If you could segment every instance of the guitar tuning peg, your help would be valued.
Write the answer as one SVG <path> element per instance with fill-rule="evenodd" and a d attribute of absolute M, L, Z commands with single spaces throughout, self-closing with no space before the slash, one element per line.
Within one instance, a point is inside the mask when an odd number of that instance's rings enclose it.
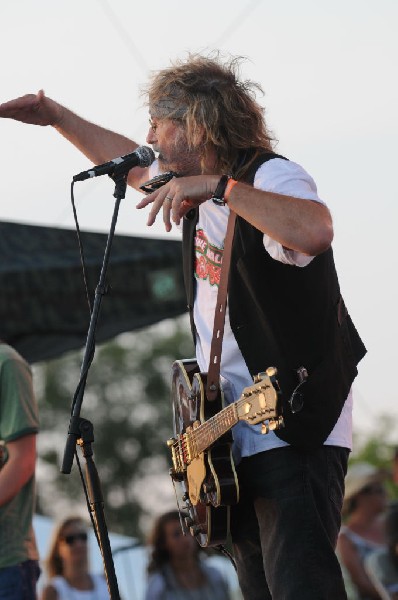
<path fill-rule="evenodd" d="M 206 482 L 204 483 L 203 484 L 203 490 L 205 494 L 208 494 L 214 491 L 215 491 L 215 486 L 213 482 Z"/>
<path fill-rule="evenodd" d="M 266 373 L 271 379 L 271 377 L 275 377 L 277 375 L 277 371 L 278 372 L 276 367 L 269 367 L 266 369 Z"/>
<path fill-rule="evenodd" d="M 283 428 L 284 426 L 284 420 L 282 416 L 277 417 L 279 418 L 273 418 L 269 420 L 264 421 L 261 425 L 261 434 L 266 434 L 276 429 Z"/>

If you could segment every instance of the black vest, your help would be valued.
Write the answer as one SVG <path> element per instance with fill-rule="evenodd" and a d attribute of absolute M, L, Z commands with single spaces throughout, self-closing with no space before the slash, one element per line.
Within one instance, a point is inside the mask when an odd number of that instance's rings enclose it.
<path fill-rule="evenodd" d="M 315 446 L 323 443 L 336 423 L 357 372 L 356 365 L 367 352 L 348 314 L 341 295 L 331 248 L 314 258 L 308 266 L 302 268 L 284 264 L 271 258 L 263 245 L 263 233 L 238 216 L 236 223 L 230 268 L 228 301 L 231 327 L 249 370 L 253 375 L 271 366 L 277 367 L 281 393 L 281 406 L 286 426 L 275 433 L 282 439 L 297 446 Z M 194 210 L 184 220 L 183 252 L 184 274 L 193 333 L 194 267 L 194 239 L 198 210 Z M 256 171 L 263 162 L 275 158 L 275 154 L 269 153 L 258 157 L 244 181 L 252 185 Z M 297 389 L 300 382 L 298 371 L 303 366 L 308 374 L 307 380 Z"/>

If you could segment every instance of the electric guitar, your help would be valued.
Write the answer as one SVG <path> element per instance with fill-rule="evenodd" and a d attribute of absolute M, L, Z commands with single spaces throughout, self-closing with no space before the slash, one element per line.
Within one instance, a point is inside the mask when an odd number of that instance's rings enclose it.
<path fill-rule="evenodd" d="M 262 423 L 262 434 L 283 426 L 283 419 L 280 415 L 280 393 L 276 377 L 276 369 L 272 367 L 254 377 L 254 385 L 245 388 L 239 400 L 225 407 L 224 396 L 221 386 L 217 397 L 213 402 L 206 399 L 206 374 L 200 373 L 196 360 L 175 361 L 172 370 L 172 398 L 175 436 L 166 442 L 171 451 L 172 465 L 170 472 L 173 481 L 181 484 L 181 499 L 185 504 L 180 511 L 186 526 L 202 547 L 223 544 L 228 536 L 230 506 L 238 502 L 239 496 L 239 486 L 231 452 L 232 435 L 231 429 L 240 419 L 252 425 Z"/>

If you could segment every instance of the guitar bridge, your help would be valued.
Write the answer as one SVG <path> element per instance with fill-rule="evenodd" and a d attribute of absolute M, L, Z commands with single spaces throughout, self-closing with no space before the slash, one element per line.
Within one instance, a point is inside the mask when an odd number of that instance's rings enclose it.
<path fill-rule="evenodd" d="M 167 446 L 170 448 L 171 452 L 173 467 L 170 471 L 170 474 L 172 478 L 178 481 L 181 481 L 184 473 L 186 470 L 186 454 L 184 451 L 184 446 L 182 438 L 184 436 L 179 436 L 176 438 L 170 438 L 167 442 Z"/>

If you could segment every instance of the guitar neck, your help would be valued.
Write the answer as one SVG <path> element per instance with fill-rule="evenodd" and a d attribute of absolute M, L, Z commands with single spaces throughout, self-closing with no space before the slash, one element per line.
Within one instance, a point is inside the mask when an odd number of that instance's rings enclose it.
<path fill-rule="evenodd" d="M 210 418 L 204 423 L 191 431 L 186 433 L 190 456 L 194 458 L 196 457 L 207 449 L 223 435 L 229 431 L 239 420 L 236 405 L 235 403 L 226 407 L 217 414 Z"/>
<path fill-rule="evenodd" d="M 196 459 L 232 428 L 240 419 L 253 426 L 262 423 L 261 432 L 264 434 L 283 426 L 283 417 L 279 413 L 279 400 L 280 391 L 276 377 L 276 367 L 269 367 L 265 372 L 261 372 L 255 376 L 253 385 L 244 388 L 240 398 L 226 407 L 203 423 L 198 420 L 188 426 L 184 432 L 179 433 L 168 441 L 168 445 L 171 449 L 174 473 L 182 474 L 192 460 Z M 181 386 L 187 388 L 185 394 L 197 398 L 203 403 L 205 398 L 204 393 L 204 385 L 197 370 L 194 371 L 194 377 L 190 377 L 188 372 L 177 362 L 173 383 L 175 391 Z M 181 419 L 182 413 L 177 401 L 178 419 Z M 180 377 L 179 373 L 183 373 L 183 377 Z"/>

